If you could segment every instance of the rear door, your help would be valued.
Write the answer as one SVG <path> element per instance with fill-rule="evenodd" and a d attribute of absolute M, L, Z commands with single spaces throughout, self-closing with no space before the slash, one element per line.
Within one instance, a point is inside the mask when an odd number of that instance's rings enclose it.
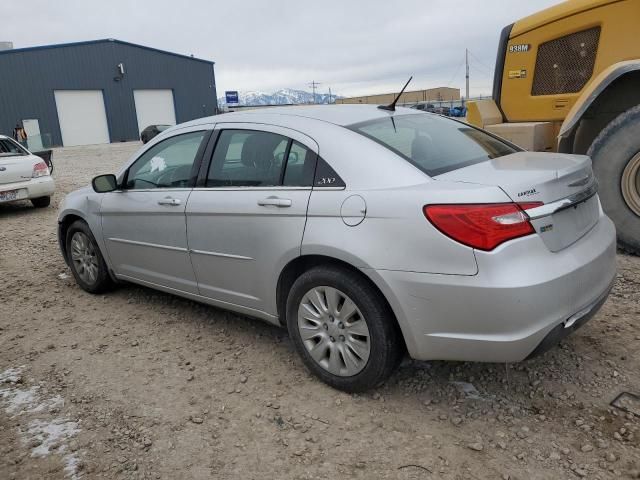
<path fill-rule="evenodd" d="M 274 126 L 246 124 L 218 124 L 216 128 L 217 140 L 210 164 L 202 171 L 198 186 L 193 191 L 186 209 L 188 239 L 192 261 L 198 282 L 200 294 L 218 301 L 276 315 L 275 296 L 277 276 L 287 262 L 299 255 L 306 219 L 306 215 L 318 150 L 317 144 L 310 138 L 298 132 Z"/>
<path fill-rule="evenodd" d="M 186 232 L 185 209 L 210 131 L 204 130 L 200 126 L 188 129 L 163 140 L 144 152 L 128 169 L 122 190 L 105 194 L 101 206 L 103 234 L 108 253 L 116 274 L 122 277 L 190 293 L 197 293 L 198 289 L 189 256 Z"/>

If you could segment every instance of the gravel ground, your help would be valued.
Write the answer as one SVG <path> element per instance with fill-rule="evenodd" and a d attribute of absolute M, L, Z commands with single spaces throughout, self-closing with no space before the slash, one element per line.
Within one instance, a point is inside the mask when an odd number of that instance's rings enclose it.
<path fill-rule="evenodd" d="M 640 258 L 618 255 L 619 279 L 601 313 L 559 347 L 530 362 L 513 365 L 407 361 L 385 386 L 363 395 L 349 395 L 333 390 L 310 377 L 295 354 L 285 331 L 248 318 L 133 285 L 124 285 L 108 295 L 92 296 L 78 289 L 59 253 L 56 238 L 56 208 L 64 193 L 86 184 L 95 174 L 113 171 L 139 147 L 137 143 L 60 149 L 54 152 L 58 190 L 51 208 L 36 210 L 26 203 L 0 207 L 0 478 L 130 478 L 309 479 L 313 478 L 478 479 L 640 478 L 640 419 L 608 406 L 620 391 L 640 392 Z"/>

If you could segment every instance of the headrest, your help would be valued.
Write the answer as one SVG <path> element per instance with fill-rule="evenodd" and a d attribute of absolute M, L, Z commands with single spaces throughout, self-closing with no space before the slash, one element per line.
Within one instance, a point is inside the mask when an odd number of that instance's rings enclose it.
<path fill-rule="evenodd" d="M 253 167 L 262 170 L 266 170 L 270 168 L 274 160 L 273 153 L 278 145 L 282 140 L 280 136 L 266 134 L 256 133 L 247 138 L 243 145 L 241 155 L 241 163 L 248 167 Z"/>

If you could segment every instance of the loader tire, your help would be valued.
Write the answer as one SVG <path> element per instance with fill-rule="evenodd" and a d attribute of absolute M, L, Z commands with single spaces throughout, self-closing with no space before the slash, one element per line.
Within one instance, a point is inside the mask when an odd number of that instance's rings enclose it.
<path fill-rule="evenodd" d="M 587 153 L 592 158 L 594 172 L 599 184 L 599 194 L 604 211 L 612 220 L 616 226 L 618 244 L 620 248 L 630 253 L 640 255 L 640 104 L 624 112 L 610 122 L 600 133 L 593 142 Z"/>

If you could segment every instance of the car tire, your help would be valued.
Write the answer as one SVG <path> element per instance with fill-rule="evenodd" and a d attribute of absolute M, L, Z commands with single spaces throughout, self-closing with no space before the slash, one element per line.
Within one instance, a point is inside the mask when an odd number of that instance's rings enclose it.
<path fill-rule="evenodd" d="M 592 158 L 594 173 L 599 182 L 599 194 L 604 211 L 612 220 L 616 226 L 619 246 L 630 253 L 640 254 L 640 215 L 632 209 L 631 204 L 635 205 L 636 210 L 640 208 L 638 205 L 639 187 L 628 178 L 630 169 L 635 167 L 634 175 L 640 175 L 638 168 L 640 164 L 640 105 L 625 111 L 609 123 L 594 140 L 587 153 Z"/>
<path fill-rule="evenodd" d="M 69 265 L 75 280 L 82 289 L 90 293 L 95 294 L 101 293 L 113 288 L 114 283 L 109 274 L 108 269 L 98 245 L 88 225 L 83 221 L 77 220 L 67 230 L 65 242 L 66 252 Z"/>
<path fill-rule="evenodd" d="M 322 381 L 335 388 L 349 393 L 360 392 L 376 387 L 388 379 L 401 361 L 404 351 L 401 335 L 392 311 L 379 292 L 365 278 L 345 268 L 330 266 L 319 266 L 306 271 L 293 284 L 288 294 L 286 312 L 287 325 L 290 337 L 308 369 Z"/>
<path fill-rule="evenodd" d="M 45 208 L 49 206 L 51 202 L 51 197 L 47 196 L 45 197 L 34 198 L 30 200 L 32 204 L 35 208 Z"/>

